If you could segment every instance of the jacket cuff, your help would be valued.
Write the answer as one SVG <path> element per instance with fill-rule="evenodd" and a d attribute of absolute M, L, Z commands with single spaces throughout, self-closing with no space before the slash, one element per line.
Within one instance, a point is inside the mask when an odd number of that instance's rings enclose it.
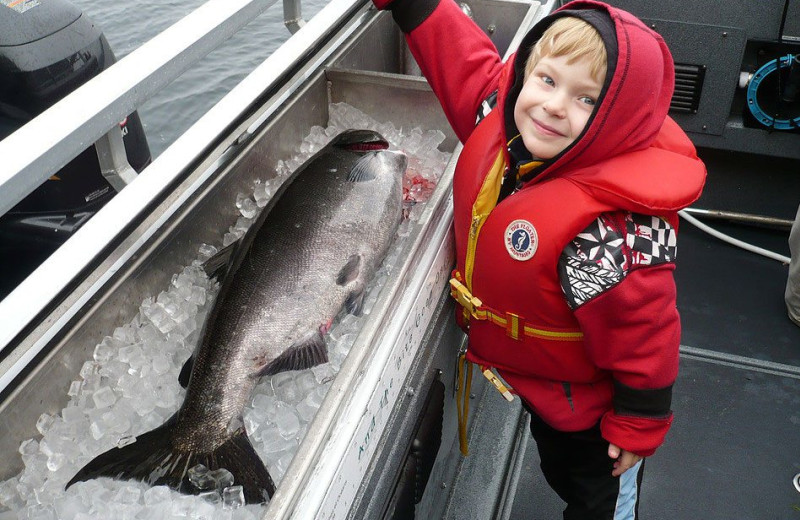
<path fill-rule="evenodd" d="M 646 457 L 654 454 L 656 450 L 664 441 L 665 436 L 671 425 L 673 418 L 671 413 L 666 417 L 658 419 L 618 415 L 611 410 L 603 416 L 600 427 L 603 438 L 625 450 L 633 453 L 642 457 Z"/>
<path fill-rule="evenodd" d="M 631 387 L 614 379 L 614 388 L 613 407 L 615 412 L 620 415 L 660 419 L 667 417 L 671 414 L 671 402 L 673 385 L 655 389 L 640 389 Z"/>
<path fill-rule="evenodd" d="M 407 34 L 411 32 L 430 16 L 439 4 L 441 0 L 393 0 L 388 7 L 396 23 L 403 32 Z"/>

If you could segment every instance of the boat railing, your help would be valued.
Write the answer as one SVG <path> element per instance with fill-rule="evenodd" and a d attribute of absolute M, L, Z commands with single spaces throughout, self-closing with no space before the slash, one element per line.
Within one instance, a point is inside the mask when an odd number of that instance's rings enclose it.
<path fill-rule="evenodd" d="M 5 213 L 83 150 L 88 142 L 96 142 L 102 171 L 117 192 L 132 181 L 136 174 L 127 162 L 118 123 L 261 13 L 274 4 L 276 0 L 211 0 L 149 41 L 19 130 L 0 143 L 0 156 L 4 157 L 4 164 L 0 173 L 0 214 Z M 300 0 L 283 0 L 285 24 L 293 34 L 303 25 Z M 38 142 L 40 146 L 28 146 Z"/>
<path fill-rule="evenodd" d="M 223 131 L 241 120 L 264 94 L 277 89 L 312 49 L 366 0 L 332 0 L 308 23 L 301 21 L 299 0 L 284 0 L 286 26 L 296 32 L 205 114 L 137 176 L 127 164 L 118 123 L 270 6 L 276 0 L 211 0 L 79 88 L 0 142 L 0 214 L 8 211 L 90 144 L 98 141 L 98 156 L 107 176 L 114 187 L 121 191 L 5 298 L 0 303 L 0 393 L 12 382 L 58 331 L 60 324 L 75 319 L 79 309 L 108 280 L 100 278 L 85 281 L 80 277 L 113 245 L 132 239 L 123 235 L 155 202 L 162 199 L 184 172 L 199 165 L 211 172 L 225 157 L 244 145 L 270 115 L 269 111 L 238 134 Z M 136 254 L 136 243 L 107 268 L 105 276 L 112 277 L 117 267 Z M 226 150 L 209 159 L 208 151 L 213 148 Z M 148 238 L 144 234 L 134 239 L 140 243 Z M 185 201 L 175 199 L 175 208 Z M 191 196 L 184 192 L 178 198 Z M 169 218 L 169 212 L 159 218 Z"/>

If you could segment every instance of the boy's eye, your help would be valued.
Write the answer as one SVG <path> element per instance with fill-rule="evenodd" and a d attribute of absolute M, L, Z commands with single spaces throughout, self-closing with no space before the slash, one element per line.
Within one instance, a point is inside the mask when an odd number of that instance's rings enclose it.
<path fill-rule="evenodd" d="M 555 83 L 552 78 L 546 75 L 542 75 L 541 78 L 542 82 L 546 84 L 546 85 L 553 86 Z"/>
<path fill-rule="evenodd" d="M 588 96 L 583 96 L 578 99 L 582 102 L 590 106 L 594 106 L 596 104 L 596 100 Z"/>

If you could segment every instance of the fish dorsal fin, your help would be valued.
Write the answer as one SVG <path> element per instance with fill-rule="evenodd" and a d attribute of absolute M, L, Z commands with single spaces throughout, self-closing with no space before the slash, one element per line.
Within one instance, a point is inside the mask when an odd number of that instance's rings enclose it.
<path fill-rule="evenodd" d="M 208 276 L 213 279 L 222 280 L 229 271 L 241 241 L 236 241 L 224 247 L 211 257 L 202 263 L 202 267 Z"/>
<path fill-rule="evenodd" d="M 327 348 L 323 337 L 321 331 L 316 331 L 305 338 L 293 344 L 277 358 L 262 368 L 256 375 L 257 378 L 266 375 L 273 375 L 282 372 L 292 370 L 301 370 L 310 368 L 328 361 L 328 357 Z"/>
<path fill-rule="evenodd" d="M 379 159 L 377 153 L 368 153 L 360 158 L 353 166 L 348 174 L 347 179 L 348 182 L 357 183 L 370 181 L 375 179 L 375 173 Z"/>
<path fill-rule="evenodd" d="M 338 285 L 343 286 L 351 282 L 357 278 L 360 272 L 361 260 L 362 259 L 360 254 L 355 254 L 350 256 L 345 264 L 341 269 L 337 277 L 336 282 Z"/>

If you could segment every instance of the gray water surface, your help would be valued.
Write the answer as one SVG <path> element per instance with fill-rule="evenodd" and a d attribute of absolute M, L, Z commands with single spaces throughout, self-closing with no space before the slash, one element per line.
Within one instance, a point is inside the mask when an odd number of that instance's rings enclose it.
<path fill-rule="evenodd" d="M 208 55 L 138 110 L 154 159 L 239 82 L 291 36 L 283 21 L 282 1 L 276 3 L 243 28 L 220 47 Z M 120 2 L 113 0 L 71 0 L 103 31 L 118 60 L 124 57 L 205 3 L 205 0 L 128 0 Z M 326 4 L 328 0 L 303 0 L 303 16 L 307 21 Z"/>

